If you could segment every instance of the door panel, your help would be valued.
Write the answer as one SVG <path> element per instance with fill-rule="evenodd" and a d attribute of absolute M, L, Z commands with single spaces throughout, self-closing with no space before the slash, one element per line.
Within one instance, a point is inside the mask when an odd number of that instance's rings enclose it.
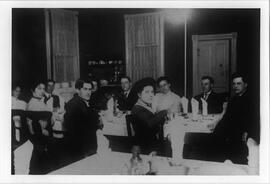
<path fill-rule="evenodd" d="M 202 76 L 207 75 L 211 75 L 211 66 L 213 62 L 214 58 L 215 59 L 213 54 L 214 50 L 214 44 L 210 41 L 205 41 L 203 42 L 199 42 L 198 50 L 197 54 L 198 58 L 198 71 L 197 80 L 200 81 Z"/>
<path fill-rule="evenodd" d="M 229 46 L 229 41 L 227 40 L 220 40 L 215 43 L 215 62 L 212 63 L 212 75 L 215 81 L 214 90 L 217 92 L 225 92 L 229 90 Z"/>
<path fill-rule="evenodd" d="M 196 76 L 197 81 L 200 81 L 202 76 L 207 75 L 212 76 L 215 82 L 214 85 L 214 90 L 217 92 L 225 92 L 229 90 L 229 40 L 212 40 L 210 41 L 201 41 L 198 43 L 197 56 L 197 78 Z M 200 93 L 200 82 L 198 82 L 197 85 L 197 89 L 198 89 L 197 93 Z"/>
<path fill-rule="evenodd" d="M 237 45 L 237 33 L 233 33 L 221 34 L 195 35 L 192 35 L 193 64 L 192 65 L 193 72 L 192 75 L 192 95 L 194 96 L 201 93 L 201 77 L 204 75 L 208 75 L 214 78 L 214 90 L 217 92 L 230 92 L 230 75 L 236 71 Z"/>

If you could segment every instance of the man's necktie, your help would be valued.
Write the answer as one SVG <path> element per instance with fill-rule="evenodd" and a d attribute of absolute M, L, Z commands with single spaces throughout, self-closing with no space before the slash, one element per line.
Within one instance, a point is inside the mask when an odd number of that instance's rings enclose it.
<path fill-rule="evenodd" d="M 128 98 L 128 93 L 126 91 L 124 94 L 125 98 Z"/>
<path fill-rule="evenodd" d="M 51 96 L 49 94 L 48 98 L 45 94 L 44 103 L 47 104 L 47 102 L 50 98 Z"/>

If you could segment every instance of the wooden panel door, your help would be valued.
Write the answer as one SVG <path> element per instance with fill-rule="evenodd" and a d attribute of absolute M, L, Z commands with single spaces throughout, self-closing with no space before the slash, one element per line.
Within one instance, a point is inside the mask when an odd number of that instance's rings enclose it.
<path fill-rule="evenodd" d="M 215 92 L 230 92 L 230 75 L 236 71 L 236 41 L 237 33 L 230 33 L 228 34 L 206 35 L 192 35 L 193 43 L 193 85 L 192 83 L 193 89 L 193 96 L 201 93 L 201 76 L 208 75 L 214 78 L 214 88 Z"/>
<path fill-rule="evenodd" d="M 225 92 L 229 90 L 229 40 L 215 40 L 211 41 L 203 41 L 199 42 L 198 47 L 198 69 L 197 80 L 200 81 L 201 77 L 205 75 L 208 75 L 214 78 L 215 83 L 214 86 L 214 90 L 217 92 Z M 198 85 L 198 89 L 200 89 L 200 82 Z"/>
<path fill-rule="evenodd" d="M 213 63 L 212 61 L 211 74 L 215 80 L 214 89 L 217 92 L 228 92 L 230 87 L 230 77 L 229 72 L 230 74 L 229 61 L 230 60 L 229 53 L 229 49 L 230 45 L 229 44 L 229 40 L 217 40 L 219 41 L 215 41 L 215 45 L 214 52 L 215 59 Z"/>

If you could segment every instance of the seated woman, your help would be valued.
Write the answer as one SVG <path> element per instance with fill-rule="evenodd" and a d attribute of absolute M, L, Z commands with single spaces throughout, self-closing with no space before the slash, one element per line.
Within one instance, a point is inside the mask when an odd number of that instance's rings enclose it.
<path fill-rule="evenodd" d="M 11 111 L 11 115 L 12 139 L 12 173 L 15 173 L 14 162 L 13 156 L 14 157 L 13 151 L 19 146 L 27 139 L 25 122 L 26 122 L 25 116 L 26 102 L 22 100 L 21 101 L 20 95 L 21 97 L 21 88 L 19 85 L 15 84 L 16 85 L 12 85 L 12 102 Z"/>
<path fill-rule="evenodd" d="M 157 136 L 164 122 L 167 115 L 167 110 L 163 110 L 157 113 L 154 112 L 151 106 L 153 101 L 154 95 L 154 91 L 155 81 L 150 78 L 146 78 L 137 82 L 134 86 L 138 94 L 138 98 L 137 102 L 132 109 L 131 112 L 133 119 L 133 126 L 137 143 L 141 146 L 142 150 L 146 154 L 154 150 L 160 151 L 160 143 Z"/>
<path fill-rule="evenodd" d="M 14 85 L 12 88 L 12 109 L 19 110 L 25 110 L 26 108 L 26 102 L 20 99 L 22 98 L 20 98 L 21 92 L 21 87 L 18 85 Z"/>
<path fill-rule="evenodd" d="M 25 116 L 26 102 L 20 99 L 21 91 L 21 87 L 18 85 L 14 85 L 12 88 L 12 112 L 11 110 L 12 116 L 12 133 L 14 140 L 16 140 L 17 141 L 13 143 L 21 143 L 25 138 L 25 123 Z"/>
<path fill-rule="evenodd" d="M 45 84 L 41 82 L 36 82 L 31 88 L 32 93 L 32 97 L 29 102 L 26 110 L 27 124 L 29 131 L 29 138 L 33 145 L 33 151 L 30 163 L 30 169 L 29 174 L 46 174 L 50 168 L 49 161 L 48 146 L 49 136 L 51 136 L 51 120 L 52 114 L 47 106 L 44 102 L 43 98 L 45 93 Z"/>

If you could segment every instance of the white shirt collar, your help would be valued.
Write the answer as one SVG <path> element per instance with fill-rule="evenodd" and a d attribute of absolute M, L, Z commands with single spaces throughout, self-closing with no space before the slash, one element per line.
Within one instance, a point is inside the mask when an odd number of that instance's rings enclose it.
<path fill-rule="evenodd" d="M 207 95 L 211 94 L 212 90 L 208 91 L 210 92 L 205 93 L 203 93 Z"/>

